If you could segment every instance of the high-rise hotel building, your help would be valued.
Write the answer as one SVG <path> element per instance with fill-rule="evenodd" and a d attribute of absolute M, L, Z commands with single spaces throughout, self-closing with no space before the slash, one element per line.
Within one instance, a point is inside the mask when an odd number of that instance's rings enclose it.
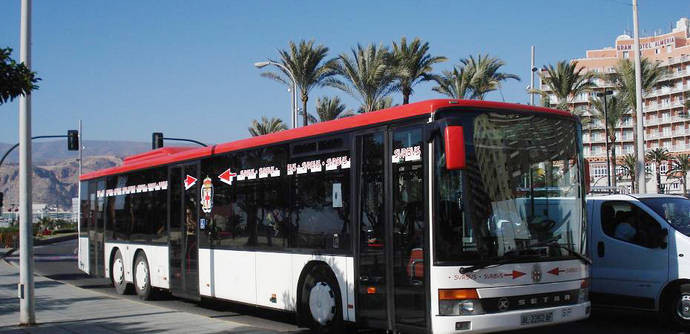
<path fill-rule="evenodd" d="M 690 98 L 690 19 L 680 18 L 671 32 L 640 38 L 642 56 L 653 62 L 657 62 L 667 71 L 658 87 L 643 96 L 644 130 L 645 145 L 647 150 L 661 147 L 666 148 L 671 154 L 684 153 L 690 154 L 690 117 L 683 117 L 689 114 L 683 103 Z M 633 57 L 633 38 L 626 33 L 616 38 L 614 47 L 586 51 L 586 58 L 573 59 L 587 71 L 602 73 L 612 73 L 619 60 Z M 592 185 L 606 186 L 605 142 L 603 122 L 595 120 L 583 128 L 584 155 L 589 160 Z M 620 165 L 623 155 L 634 153 L 633 125 L 632 113 L 627 116 L 616 130 L 616 154 Z M 598 79 L 594 81 L 598 87 L 595 91 L 581 94 L 569 101 L 574 108 L 583 110 L 584 115 L 588 115 L 589 99 L 596 98 L 596 93 L 601 92 L 606 88 L 612 88 L 608 82 Z M 666 193 L 682 193 L 682 187 L 678 178 L 665 178 L 665 172 L 669 166 L 663 163 L 661 167 L 662 181 Z M 647 192 L 656 192 L 655 166 L 649 162 L 647 168 L 651 173 L 647 178 Z M 630 186 L 631 178 L 622 176 L 622 169 L 618 166 L 619 185 Z M 541 89 L 548 90 L 547 86 L 542 84 Z M 551 101 L 556 101 L 555 96 L 551 96 Z"/>

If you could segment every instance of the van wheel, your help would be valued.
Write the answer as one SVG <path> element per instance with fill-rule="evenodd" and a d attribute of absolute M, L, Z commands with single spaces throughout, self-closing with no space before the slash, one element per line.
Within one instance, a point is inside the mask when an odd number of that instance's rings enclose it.
<path fill-rule="evenodd" d="M 300 309 L 301 317 L 307 327 L 316 333 L 338 333 L 343 329 L 342 306 L 342 301 L 338 284 L 329 268 L 322 265 L 313 268 L 306 276 L 302 285 Z"/>
<path fill-rule="evenodd" d="M 150 300 L 152 295 L 152 290 L 150 278 L 150 272 L 148 262 L 146 257 L 144 253 L 140 252 L 137 256 L 135 261 L 134 272 L 134 284 L 135 290 L 140 299 L 145 300 Z"/>
<path fill-rule="evenodd" d="M 122 255 L 120 251 L 121 250 L 117 250 L 111 266 L 111 279 L 116 290 L 118 294 L 123 295 L 127 294 L 131 294 L 132 287 L 131 284 L 125 281 L 125 268 Z"/>
<path fill-rule="evenodd" d="M 690 284 L 683 284 L 670 291 L 667 295 L 662 310 L 666 317 L 677 327 L 684 329 L 690 329 Z"/>

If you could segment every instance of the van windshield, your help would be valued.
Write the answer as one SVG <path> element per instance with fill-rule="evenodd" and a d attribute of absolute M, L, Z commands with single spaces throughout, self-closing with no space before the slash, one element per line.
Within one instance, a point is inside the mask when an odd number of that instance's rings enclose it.
<path fill-rule="evenodd" d="M 642 198 L 639 200 L 648 206 L 663 218 L 677 230 L 685 235 L 690 236 L 690 200 L 678 197 L 659 197 L 655 198 Z"/>

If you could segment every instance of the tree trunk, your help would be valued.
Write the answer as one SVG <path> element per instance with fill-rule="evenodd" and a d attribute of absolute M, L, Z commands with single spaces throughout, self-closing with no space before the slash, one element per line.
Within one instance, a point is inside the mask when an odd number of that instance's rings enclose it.
<path fill-rule="evenodd" d="M 302 105 L 303 117 L 303 125 L 306 126 L 308 125 L 308 118 L 307 107 L 308 95 L 304 94 L 302 95 L 302 99 L 303 107 Z"/>
<path fill-rule="evenodd" d="M 411 89 L 409 88 L 405 87 L 402 89 L 403 99 L 403 105 L 408 104 L 409 102 L 409 97 L 411 94 Z"/>
<path fill-rule="evenodd" d="M 687 178 L 686 180 L 687 176 L 684 172 L 682 181 L 683 189 L 683 196 L 686 197 L 687 197 Z"/>
<path fill-rule="evenodd" d="M 660 164 L 658 161 L 656 164 L 656 170 L 657 188 L 657 194 L 660 194 L 661 192 L 661 181 L 660 168 Z"/>

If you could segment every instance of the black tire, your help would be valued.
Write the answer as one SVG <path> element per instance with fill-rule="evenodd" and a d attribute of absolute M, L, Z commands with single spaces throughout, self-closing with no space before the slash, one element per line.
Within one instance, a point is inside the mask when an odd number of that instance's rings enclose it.
<path fill-rule="evenodd" d="M 671 288 L 665 295 L 665 297 L 662 301 L 661 309 L 664 316 L 676 327 L 682 330 L 686 330 L 690 329 L 690 284 L 684 284 Z"/>
<path fill-rule="evenodd" d="M 343 319 L 342 300 L 339 286 L 332 271 L 327 266 L 321 265 L 317 265 L 305 276 L 300 293 L 300 305 L 298 310 L 301 322 L 309 328 L 315 333 L 339 333 L 343 330 L 344 324 Z"/>
<path fill-rule="evenodd" d="M 114 286 L 118 294 L 123 295 L 127 294 L 131 294 L 132 290 L 132 284 L 125 281 L 125 268 L 123 258 L 120 250 L 117 250 L 115 255 L 111 264 L 110 276 Z"/>
<path fill-rule="evenodd" d="M 151 285 L 150 272 L 150 268 L 146 256 L 142 251 L 136 256 L 133 268 L 133 274 L 134 288 L 136 292 L 140 299 L 145 300 L 150 300 L 152 296 L 153 289 Z"/>

